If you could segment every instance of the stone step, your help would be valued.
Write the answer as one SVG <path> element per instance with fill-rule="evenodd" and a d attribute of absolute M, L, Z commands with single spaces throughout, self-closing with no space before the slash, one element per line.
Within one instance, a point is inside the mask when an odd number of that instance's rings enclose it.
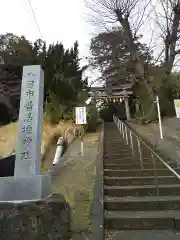
<path fill-rule="evenodd" d="M 121 138 L 121 135 L 115 136 L 109 136 L 105 135 L 104 137 L 105 141 L 103 142 L 109 146 L 112 146 L 112 148 L 114 144 L 118 144 L 117 145 L 119 144 L 123 146 L 124 146 L 125 142 L 125 140 Z"/>
<path fill-rule="evenodd" d="M 116 177 L 114 176 L 123 177 L 130 177 L 130 176 L 134 177 L 137 176 L 135 177 L 144 176 L 153 176 L 155 172 L 153 169 L 146 169 L 142 170 L 138 169 L 124 170 L 113 170 L 105 169 L 104 171 L 104 175 L 107 176 L 112 176 Z M 156 172 L 157 176 L 169 176 L 173 175 L 173 173 L 167 169 L 157 169 Z M 179 170 L 179 169 L 175 169 L 175 170 L 178 174 Z"/>
<path fill-rule="evenodd" d="M 128 150 L 130 151 L 118 151 L 118 152 L 114 150 L 115 151 L 109 150 L 108 152 L 104 152 L 104 157 L 118 158 L 122 158 L 123 156 L 127 156 L 131 157 L 131 160 L 133 156 L 132 155 L 132 151 Z"/>
<path fill-rule="evenodd" d="M 133 159 L 129 157 L 123 157 L 120 159 L 113 158 L 115 159 L 109 158 L 105 158 L 104 156 L 104 163 L 111 164 L 138 164 L 140 163 L 140 159 L 136 158 L 138 159 L 135 158 Z M 147 160 L 143 160 L 143 161 L 144 164 L 149 163 L 147 164 L 152 164 L 152 160 L 150 159 L 145 159 Z"/>
<path fill-rule="evenodd" d="M 120 162 L 107 160 L 105 160 L 103 162 L 105 170 L 106 168 L 107 170 L 110 165 L 116 165 L 117 166 L 117 170 L 120 170 L 121 169 L 121 165 L 130 165 L 137 164 L 137 161 L 136 163 L 132 161 L 128 160 L 124 161 L 121 162 L 120 160 Z M 114 170 L 116 170 L 115 168 Z"/>
<path fill-rule="evenodd" d="M 123 186 L 134 185 L 132 186 L 139 185 L 151 185 L 155 184 L 155 177 L 153 176 L 149 176 L 145 177 L 104 177 L 104 184 L 110 186 Z M 178 179 L 174 176 L 158 176 L 158 184 L 180 184 L 180 180 Z"/>
<path fill-rule="evenodd" d="M 141 160 L 140 159 L 139 156 L 134 157 L 130 156 L 126 156 L 116 157 L 111 157 L 103 156 L 104 158 L 104 160 L 119 161 L 128 160 L 136 162 Z M 152 158 L 143 158 L 143 162 L 152 162 Z M 158 160 L 155 162 L 160 162 Z"/>
<path fill-rule="evenodd" d="M 125 148 L 126 145 L 127 147 L 126 142 L 126 141 L 122 139 L 121 140 L 121 136 L 117 139 L 111 139 L 111 137 L 108 141 L 107 138 L 107 136 L 104 142 L 105 146 L 110 147 L 115 147 L 119 148 L 120 145 L 122 147 L 120 148 Z"/>
<path fill-rule="evenodd" d="M 115 197 L 134 196 L 157 196 L 157 189 L 155 185 L 145 185 L 141 186 L 141 185 L 139 186 L 104 186 L 104 194 L 108 196 Z M 158 186 L 159 192 L 159 196 L 178 195 L 180 195 L 180 184 L 168 184 L 164 185 L 160 185 Z"/>
<path fill-rule="evenodd" d="M 180 238 L 179 239 L 180 234 L 179 231 L 171 230 L 149 230 L 129 230 L 123 231 L 115 229 L 116 230 L 105 229 L 105 234 L 104 239 L 107 240 L 179 240 Z"/>
<path fill-rule="evenodd" d="M 180 230 L 180 211 L 173 210 L 169 210 L 170 211 L 133 211 L 111 212 L 109 211 L 105 213 L 105 227 L 109 229 L 126 230 L 161 230 L 165 229 Z"/>
<path fill-rule="evenodd" d="M 115 152 L 119 153 L 128 151 L 128 150 L 132 152 L 132 149 L 130 144 L 128 143 L 129 144 L 124 143 L 120 144 L 118 145 L 120 146 L 112 147 L 104 145 L 104 149 L 106 153 L 107 152 L 110 150 L 113 152 Z M 151 153 L 149 149 L 145 148 L 144 149 L 141 145 L 141 151 L 143 156 L 151 156 Z M 137 152 L 138 154 L 139 150 L 138 148 L 135 144 L 135 146 L 133 146 L 134 150 L 134 152 Z M 123 144 L 123 146 L 121 145 Z"/>
<path fill-rule="evenodd" d="M 127 149 L 131 149 L 130 145 L 124 145 L 124 143 L 119 143 L 119 145 L 113 146 L 109 146 L 108 144 L 104 144 L 104 149 L 107 153 L 108 150 L 114 151 L 117 151 L 119 153 L 124 152 L 129 150 Z"/>
<path fill-rule="evenodd" d="M 129 153 L 129 156 L 125 155 L 119 156 L 121 157 L 117 157 L 107 156 L 103 155 L 103 158 L 109 160 L 121 161 L 122 160 L 127 160 L 127 159 L 132 161 L 135 159 L 133 158 L 132 157 Z"/>
<path fill-rule="evenodd" d="M 180 210 L 180 196 L 162 196 L 158 197 L 156 196 L 136 197 L 110 197 L 106 196 L 104 199 L 104 206 L 106 210 L 111 211 L 120 211 L 118 210 L 125 211 L 153 211 L 157 210 L 157 211 L 174 210 Z"/>
<path fill-rule="evenodd" d="M 129 142 L 127 145 L 127 142 L 123 140 L 123 142 L 120 138 L 115 144 L 113 141 L 113 140 L 106 141 L 104 142 L 104 146 L 107 148 L 113 148 L 111 149 L 116 148 L 118 151 L 123 149 L 126 150 L 131 146 Z"/>
<path fill-rule="evenodd" d="M 105 170 L 106 169 L 120 170 L 135 169 L 140 169 L 141 167 L 140 161 L 139 163 L 135 163 L 123 164 L 118 163 L 116 164 L 104 163 Z M 153 167 L 153 163 L 144 163 L 143 165 L 144 169 L 152 169 Z M 156 169 L 167 169 L 167 167 L 161 163 L 157 163 L 156 165 Z M 173 168 L 177 168 L 177 164 L 173 163 L 175 164 L 171 164 L 172 169 Z"/>
<path fill-rule="evenodd" d="M 119 152 L 126 151 L 129 149 L 131 149 L 130 146 L 131 145 L 126 145 L 123 143 L 119 143 L 115 145 L 110 146 L 110 145 L 105 143 L 104 146 L 105 148 L 104 149 L 105 151 L 110 150 L 108 149 L 114 150 Z"/>
<path fill-rule="evenodd" d="M 113 147 L 111 148 L 116 147 L 117 147 L 118 150 L 120 146 L 122 150 L 123 149 L 124 149 L 128 146 L 126 140 L 123 140 L 120 135 L 118 139 L 113 139 L 111 138 L 105 139 L 104 144 L 104 146 L 109 147 Z M 130 140 L 129 143 L 130 145 Z"/>
<path fill-rule="evenodd" d="M 125 151 L 124 149 L 124 151 L 116 150 L 108 149 L 110 150 L 104 151 L 104 157 L 108 157 L 109 159 L 109 157 L 118 159 L 118 158 L 120 159 L 125 156 L 127 156 L 131 157 L 132 160 L 135 157 L 138 157 L 139 159 L 139 152 L 137 151 L 135 152 L 134 150 L 134 157 L 133 155 L 132 149 L 129 149 Z M 152 159 L 152 156 L 149 154 L 142 153 L 142 159 Z"/>
<path fill-rule="evenodd" d="M 109 148 L 116 149 L 114 148 L 119 149 L 121 148 L 122 149 L 126 149 L 127 145 L 124 145 L 127 143 L 117 140 L 117 142 L 112 144 L 110 144 L 110 143 L 106 141 L 104 143 L 104 147 L 105 145 L 106 149 L 108 148 L 111 149 Z"/>
<path fill-rule="evenodd" d="M 132 159 L 132 154 L 129 150 L 129 152 L 119 153 L 115 153 L 111 152 L 107 153 L 104 153 L 104 157 L 107 158 L 111 158 L 112 159 L 117 158 L 121 159 L 125 157 L 127 157 L 131 159 Z"/>
<path fill-rule="evenodd" d="M 109 154 L 112 153 L 115 155 L 118 155 L 122 153 L 127 153 L 132 149 L 130 147 L 126 146 L 122 148 L 120 144 L 120 146 L 115 148 L 109 147 L 105 147 L 104 145 L 104 152 L 108 154 L 109 152 Z M 110 153 L 109 151 L 110 149 Z M 132 151 L 131 152 L 132 154 Z"/>

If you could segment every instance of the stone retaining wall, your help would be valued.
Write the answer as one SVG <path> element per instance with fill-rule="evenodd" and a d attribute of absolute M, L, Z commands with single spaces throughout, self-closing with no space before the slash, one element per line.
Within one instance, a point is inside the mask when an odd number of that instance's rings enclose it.
<path fill-rule="evenodd" d="M 68 239 L 69 235 L 70 211 L 70 209 L 67 203 L 62 196 L 58 194 L 55 194 L 50 197 L 44 200 L 40 200 L 35 202 L 13 203 L 0 203 L 0 240 L 19 240 L 23 239 L 28 240 L 55 240 L 59 239 L 64 240 Z"/>

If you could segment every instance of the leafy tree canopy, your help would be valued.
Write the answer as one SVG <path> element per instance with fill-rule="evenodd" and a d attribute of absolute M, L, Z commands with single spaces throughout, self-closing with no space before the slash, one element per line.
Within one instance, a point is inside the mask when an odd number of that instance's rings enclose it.
<path fill-rule="evenodd" d="M 122 28 L 114 28 L 110 31 L 106 31 L 99 34 L 91 39 L 91 43 L 90 48 L 92 54 L 92 58 L 90 60 L 91 66 L 100 70 L 102 74 L 102 78 L 106 81 L 111 81 L 114 83 L 123 83 L 129 80 L 134 71 L 134 65 L 131 59 L 130 52 L 128 47 L 126 38 Z M 136 48 L 140 57 L 147 67 L 149 65 L 152 59 L 150 50 L 145 45 L 140 43 L 138 37 L 135 42 L 136 44 Z"/>
<path fill-rule="evenodd" d="M 46 102 L 56 102 L 58 109 L 56 108 L 57 112 L 61 104 L 61 109 L 66 109 L 62 111 L 67 111 L 72 112 L 71 109 L 82 101 L 81 96 L 80 98 L 82 90 L 86 89 L 88 84 L 87 79 L 83 77 L 83 73 L 87 68 L 87 66 L 80 67 L 80 63 L 81 59 L 79 57 L 79 47 L 78 42 L 75 42 L 73 46 L 69 49 L 65 49 L 62 43 L 57 42 L 56 44 L 52 44 L 48 46 L 45 41 L 38 39 L 33 43 L 28 40 L 23 36 L 17 36 L 11 33 L 6 34 L 1 36 L 1 40 L 7 40 L 8 38 L 8 44 L 3 44 L 3 41 L 1 41 L 0 48 L 0 55 L 5 63 L 1 67 L 2 71 L 6 69 L 6 74 L 2 73 L 0 74 L 4 74 L 3 76 L 14 73 L 19 76 L 20 80 L 22 76 L 22 67 L 25 65 L 41 65 L 44 70 L 45 74 L 45 98 Z M 16 80 L 15 84 L 20 84 L 20 81 Z M 3 77 L 3 82 L 7 82 L 4 81 L 6 77 Z M 14 79 L 9 79 L 12 81 Z"/>

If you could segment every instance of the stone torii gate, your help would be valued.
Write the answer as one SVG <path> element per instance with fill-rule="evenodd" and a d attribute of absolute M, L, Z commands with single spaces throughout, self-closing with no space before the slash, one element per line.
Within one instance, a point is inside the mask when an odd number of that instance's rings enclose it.
<path fill-rule="evenodd" d="M 120 102 L 124 101 L 125 105 L 126 115 L 128 121 L 131 120 L 130 110 L 129 105 L 129 96 L 133 94 L 132 90 L 131 92 L 132 84 L 125 84 L 123 85 L 111 87 L 111 91 L 105 87 L 91 87 L 91 89 L 90 93 L 91 97 L 92 97 L 97 100 L 101 100 L 110 101 L 108 100 L 115 102 Z"/>

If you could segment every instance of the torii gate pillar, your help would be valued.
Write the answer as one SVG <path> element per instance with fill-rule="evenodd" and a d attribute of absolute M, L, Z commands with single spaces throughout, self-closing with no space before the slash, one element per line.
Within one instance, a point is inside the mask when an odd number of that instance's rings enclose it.
<path fill-rule="evenodd" d="M 130 110 L 129 105 L 128 96 L 124 96 L 125 107 L 127 120 L 130 121 L 131 119 Z"/>

